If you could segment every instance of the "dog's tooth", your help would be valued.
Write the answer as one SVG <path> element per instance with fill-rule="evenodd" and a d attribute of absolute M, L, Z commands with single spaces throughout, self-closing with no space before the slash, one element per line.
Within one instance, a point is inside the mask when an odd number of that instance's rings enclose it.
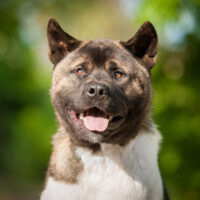
<path fill-rule="evenodd" d="M 84 117 L 84 113 L 80 113 L 80 117 L 78 118 L 83 119 Z"/>
<path fill-rule="evenodd" d="M 109 116 L 109 121 L 112 121 L 113 117 L 114 116 Z"/>

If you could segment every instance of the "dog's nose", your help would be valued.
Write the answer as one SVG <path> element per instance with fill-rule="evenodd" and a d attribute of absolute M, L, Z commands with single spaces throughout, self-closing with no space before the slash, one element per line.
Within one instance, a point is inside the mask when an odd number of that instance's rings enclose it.
<path fill-rule="evenodd" d="M 87 95 L 91 98 L 100 98 L 106 96 L 108 93 L 108 89 L 106 85 L 99 83 L 91 82 L 93 83 L 89 83 L 87 86 L 86 91 Z"/>

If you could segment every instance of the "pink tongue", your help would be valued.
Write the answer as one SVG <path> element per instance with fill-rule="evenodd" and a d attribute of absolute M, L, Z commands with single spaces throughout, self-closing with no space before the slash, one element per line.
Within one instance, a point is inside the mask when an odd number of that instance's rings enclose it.
<path fill-rule="evenodd" d="M 83 122 L 84 120 L 84 124 L 86 128 L 92 131 L 95 131 L 102 132 L 106 130 L 108 126 L 109 121 L 106 117 L 106 114 L 99 110 L 100 111 L 96 110 L 92 109 L 94 110 L 90 110 L 86 113 L 86 117 L 84 117 Z"/>

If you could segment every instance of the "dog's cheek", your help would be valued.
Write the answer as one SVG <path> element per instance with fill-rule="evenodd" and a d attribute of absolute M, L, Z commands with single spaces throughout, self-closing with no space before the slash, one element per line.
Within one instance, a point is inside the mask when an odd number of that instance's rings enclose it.
<path fill-rule="evenodd" d="M 68 107 L 70 102 L 72 102 L 74 98 L 74 94 L 76 89 L 76 83 L 73 79 L 69 77 L 64 77 L 66 78 L 62 78 L 57 84 L 52 84 L 51 95 L 52 100 L 55 106 L 56 103 L 56 105 L 60 104 L 59 106 L 63 108 L 66 107 Z"/>
<path fill-rule="evenodd" d="M 130 80 L 126 87 L 125 91 L 125 95 L 129 98 L 130 101 L 133 101 L 137 98 L 144 95 L 144 90 L 143 86 L 140 82 L 138 78 L 132 80 Z"/>
<path fill-rule="evenodd" d="M 125 91 L 126 96 L 129 98 L 129 102 L 131 103 L 131 107 L 135 109 L 140 109 L 146 105 L 150 99 L 151 97 L 151 87 L 149 86 L 149 82 L 148 80 L 144 81 L 143 80 L 139 78 L 135 78 L 135 79 L 130 81 L 130 82 L 127 86 L 126 90 Z"/>

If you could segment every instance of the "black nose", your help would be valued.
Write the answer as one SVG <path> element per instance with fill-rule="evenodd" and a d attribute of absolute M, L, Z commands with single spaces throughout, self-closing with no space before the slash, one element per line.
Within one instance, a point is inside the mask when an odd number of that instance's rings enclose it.
<path fill-rule="evenodd" d="M 106 85 L 99 83 L 91 82 L 93 83 L 89 83 L 86 88 L 86 94 L 91 98 L 101 98 L 107 96 L 108 92 L 108 89 Z"/>

